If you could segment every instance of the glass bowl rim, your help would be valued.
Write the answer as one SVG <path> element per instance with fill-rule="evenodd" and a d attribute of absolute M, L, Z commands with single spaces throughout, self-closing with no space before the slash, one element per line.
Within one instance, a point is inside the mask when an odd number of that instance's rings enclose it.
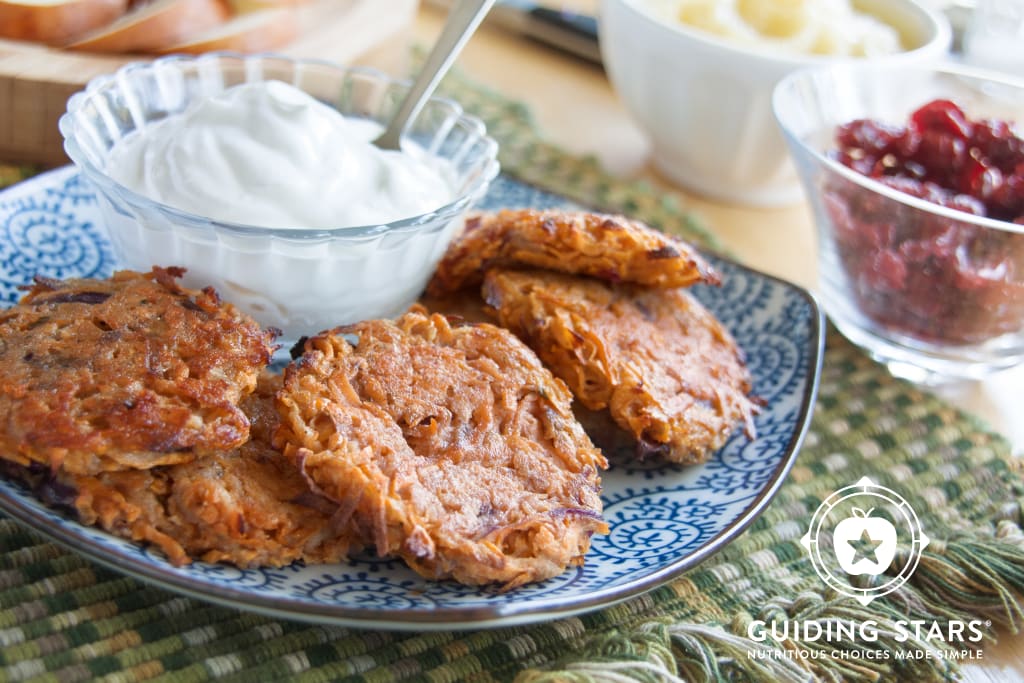
<path fill-rule="evenodd" d="M 76 137 L 78 130 L 75 118 L 84 106 L 95 99 L 100 92 L 121 88 L 121 84 L 134 72 L 154 71 L 167 65 L 179 68 L 186 64 L 220 63 L 227 59 L 246 65 L 253 62 L 322 67 L 342 78 L 350 74 L 368 77 L 385 84 L 409 88 L 412 80 L 392 76 L 379 69 L 365 66 L 347 66 L 317 58 L 300 58 L 269 52 L 248 54 L 232 51 L 216 51 L 197 55 L 170 55 L 147 61 L 136 61 L 125 64 L 113 72 L 92 78 L 85 86 L 70 97 L 58 123 L 67 155 L 91 181 L 117 193 L 130 205 L 143 210 L 155 210 L 192 226 L 212 226 L 216 231 L 244 237 L 274 237 L 292 241 L 321 240 L 340 237 L 369 237 L 387 233 L 406 233 L 431 224 L 452 219 L 464 211 L 498 174 L 498 143 L 488 134 L 485 123 L 478 117 L 469 113 L 456 101 L 450 98 L 434 95 L 428 101 L 440 103 L 450 108 L 456 121 L 465 122 L 484 145 L 480 158 L 487 161 L 467 188 L 446 204 L 432 211 L 385 223 L 327 228 L 289 227 L 268 227 L 213 219 L 156 201 L 121 184 L 91 162 L 80 149 Z M 248 83 L 250 70 L 243 66 Z"/>
<path fill-rule="evenodd" d="M 1024 225 L 972 214 L 933 203 L 898 190 L 857 172 L 824 154 L 797 135 L 781 112 L 784 108 L 782 101 L 799 81 L 810 83 L 821 77 L 834 81 L 845 74 L 852 75 L 856 72 L 865 73 L 898 70 L 904 73 L 934 74 L 952 76 L 1014 88 L 1024 97 L 1024 79 L 980 68 L 949 63 L 929 66 L 883 64 L 867 60 L 863 62 L 844 61 L 804 67 L 782 78 L 772 90 L 772 110 L 777 123 L 788 141 L 792 141 L 802 153 L 808 154 L 819 165 L 868 191 L 881 195 L 891 200 L 920 211 L 960 222 L 1013 234 L 1024 234 Z"/>

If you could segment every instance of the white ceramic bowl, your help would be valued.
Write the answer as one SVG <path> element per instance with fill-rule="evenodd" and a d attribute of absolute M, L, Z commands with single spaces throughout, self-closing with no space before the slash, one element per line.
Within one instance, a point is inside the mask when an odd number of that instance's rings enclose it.
<path fill-rule="evenodd" d="M 642 0 L 603 0 L 599 25 L 602 56 L 612 84 L 634 118 L 649 137 L 653 163 L 669 179 L 687 189 L 718 200 L 760 206 L 776 206 L 794 203 L 801 198 L 800 185 L 771 112 L 771 93 L 780 78 L 800 67 L 832 59 L 820 56 L 794 56 L 731 42 L 680 23 L 664 21 Z M 891 65 L 931 63 L 945 53 L 952 37 L 949 22 L 943 15 L 909 0 L 856 0 L 853 6 L 898 27 L 909 50 L 883 58 Z"/>
<path fill-rule="evenodd" d="M 774 110 L 807 191 L 818 231 L 818 291 L 826 312 L 842 333 L 900 376 L 929 384 L 977 377 L 1024 362 L 1024 225 L 971 214 L 918 198 L 857 172 L 836 159 L 838 127 L 866 118 L 902 128 L 914 110 L 933 100 L 951 100 L 962 108 L 970 120 L 993 119 L 1015 123 L 1018 136 L 1024 131 L 1024 80 L 949 65 L 930 69 L 846 63 L 804 69 L 781 80 L 774 94 Z M 974 158 L 985 158 L 975 142 L 968 142 L 965 153 Z M 954 172 L 955 164 L 944 159 L 931 164 Z M 970 206 L 963 196 L 956 197 L 957 206 Z"/>
<path fill-rule="evenodd" d="M 486 135 L 484 124 L 449 99 L 430 99 L 407 136 L 433 155 L 448 162 L 454 171 L 457 198 L 435 211 L 382 225 L 340 226 L 331 229 L 267 228 L 216 221 L 155 202 L 110 179 L 107 163 L 111 150 L 126 136 L 145 133 L 147 127 L 186 108 L 195 99 L 207 97 L 239 83 L 277 79 L 292 84 L 347 115 L 387 122 L 409 86 L 375 70 L 341 67 L 326 62 L 271 55 L 244 56 L 217 52 L 199 57 L 172 57 L 127 65 L 114 74 L 94 78 L 83 91 L 71 97 L 60 123 L 67 154 L 97 190 L 104 220 L 120 262 L 129 268 L 147 270 L 153 265 L 179 265 L 189 269 L 183 282 L 189 286 L 214 286 L 222 296 L 266 325 L 281 328 L 286 343 L 337 325 L 368 318 L 394 316 L 404 311 L 419 295 L 467 211 L 483 194 L 498 171 L 496 142 Z"/>

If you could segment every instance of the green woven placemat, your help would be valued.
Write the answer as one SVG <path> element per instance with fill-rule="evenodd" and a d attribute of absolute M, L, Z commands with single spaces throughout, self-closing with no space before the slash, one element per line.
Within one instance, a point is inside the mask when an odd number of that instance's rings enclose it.
<path fill-rule="evenodd" d="M 536 626 L 452 633 L 401 634 L 292 623 L 214 606 L 149 587 L 80 559 L 5 518 L 0 523 L 0 680 L 80 681 L 329 680 L 393 681 L 592 680 L 622 681 L 705 680 L 924 680 L 949 678 L 957 665 L 946 658 L 911 659 L 877 658 L 878 654 L 928 647 L 924 642 L 901 640 L 894 619 L 982 620 L 988 638 L 1001 625 L 1015 631 L 1023 615 L 1019 594 L 1024 584 L 1024 535 L 1021 531 L 1022 480 L 1011 464 L 1008 442 L 945 403 L 896 380 L 833 332 L 828 339 L 819 399 L 810 433 L 788 480 L 772 504 L 736 542 L 683 577 L 642 596 L 602 611 Z M 830 592 L 816 576 L 799 541 L 814 510 L 827 495 L 865 475 L 902 491 L 934 539 L 908 585 L 866 607 Z M 650 186 L 612 180 L 591 160 L 574 158 L 539 140 L 523 107 L 456 76 L 445 82 L 450 94 L 483 117 L 501 144 L 504 171 L 588 205 L 635 215 L 707 246 L 716 243 L 682 208 Z M 752 619 L 825 623 L 837 620 L 872 621 L 880 635 L 871 642 L 846 642 L 844 656 L 812 657 L 819 643 L 781 636 L 757 644 L 746 637 Z M 32 169 L 0 169 L 0 182 L 26 176 Z"/>

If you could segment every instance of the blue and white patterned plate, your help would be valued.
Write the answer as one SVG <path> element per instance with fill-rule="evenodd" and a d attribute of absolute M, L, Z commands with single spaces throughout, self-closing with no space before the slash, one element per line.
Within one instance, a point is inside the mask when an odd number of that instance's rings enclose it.
<path fill-rule="evenodd" d="M 755 379 L 755 392 L 768 405 L 756 421 L 758 436 L 752 442 L 739 433 L 705 465 L 686 467 L 614 458 L 615 464 L 603 477 L 605 515 L 612 531 L 606 536 L 595 536 L 584 566 L 547 581 L 507 592 L 423 580 L 400 562 L 361 555 L 344 564 L 249 570 L 203 563 L 175 568 L 160 554 L 82 525 L 44 506 L 16 485 L 0 481 L 0 510 L 96 562 L 167 589 L 217 603 L 286 618 L 371 628 L 425 630 L 524 624 L 589 611 L 643 593 L 691 568 L 734 539 L 763 509 L 785 477 L 804 437 L 816 392 L 823 347 L 823 320 L 814 299 L 804 290 L 722 259 L 712 258 L 723 275 L 724 287 L 697 287 L 694 291 L 734 334 L 743 349 Z M 0 302 L 10 306 L 35 273 L 57 278 L 108 275 L 116 264 L 92 193 L 72 168 L 47 173 L 0 193 Z M 484 203 L 489 207 L 567 205 L 564 199 L 500 177 Z"/>

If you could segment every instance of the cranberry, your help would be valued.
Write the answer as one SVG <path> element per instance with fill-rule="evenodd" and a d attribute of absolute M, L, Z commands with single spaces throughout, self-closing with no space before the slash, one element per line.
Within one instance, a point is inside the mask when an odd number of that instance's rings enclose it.
<path fill-rule="evenodd" d="M 898 290 L 903 289 L 908 274 L 906 262 L 896 253 L 890 250 L 881 250 L 876 252 L 870 262 L 868 274 L 872 276 L 873 285 L 879 287 L 892 290 Z"/>
<path fill-rule="evenodd" d="M 898 157 L 904 161 L 914 156 L 921 142 L 922 132 L 915 127 L 909 125 L 905 130 L 896 148 L 896 153 Z"/>
<path fill-rule="evenodd" d="M 1024 150 L 1024 141 L 1015 135 L 1010 124 L 1005 121 L 988 119 L 975 122 L 970 143 L 989 163 L 998 167 L 1004 172 L 1010 171 L 1014 162 L 1019 162 Z"/>
<path fill-rule="evenodd" d="M 881 325 L 924 340 L 971 344 L 1021 329 L 1024 318 L 1024 235 L 983 229 L 971 224 L 897 203 L 845 179 L 834 179 L 825 188 L 825 207 L 833 223 L 837 250 L 861 310 Z M 1024 143 L 1008 122 L 993 120 L 970 121 L 959 107 L 947 100 L 935 100 L 914 111 L 905 127 L 859 119 L 837 129 L 835 160 L 898 191 L 956 211 L 1024 225 Z"/>
<path fill-rule="evenodd" d="M 984 177 L 989 167 L 976 157 L 971 156 L 963 165 L 960 171 L 959 177 L 956 182 L 957 189 L 962 193 L 975 196 L 980 196 L 980 187 L 984 180 Z"/>
<path fill-rule="evenodd" d="M 949 186 L 961 168 L 970 160 L 967 144 L 963 139 L 947 133 L 933 130 L 929 130 L 922 133 L 919 145 L 910 159 L 923 167 L 926 179 L 944 186 Z"/>
<path fill-rule="evenodd" d="M 901 139 L 904 132 L 903 127 L 888 126 L 872 120 L 861 119 L 851 122 L 840 127 L 837 136 L 837 141 L 842 147 L 857 149 L 877 157 L 882 156 L 894 150 L 897 144 Z"/>
<path fill-rule="evenodd" d="M 948 100 L 934 100 L 921 107 L 911 115 L 911 124 L 921 131 L 943 132 L 962 140 L 967 140 L 971 137 L 972 127 L 965 114 L 956 104 Z"/>
<path fill-rule="evenodd" d="M 1005 184 L 1003 175 L 999 169 L 995 167 L 988 167 L 976 179 L 971 188 L 970 195 L 984 202 L 988 200 L 996 194 L 1002 187 Z"/>
<path fill-rule="evenodd" d="M 1015 173 L 1004 179 L 1001 185 L 992 192 L 988 199 L 989 203 L 992 207 L 992 216 L 1004 220 L 1012 220 L 1024 214 L 1024 173 Z"/>

